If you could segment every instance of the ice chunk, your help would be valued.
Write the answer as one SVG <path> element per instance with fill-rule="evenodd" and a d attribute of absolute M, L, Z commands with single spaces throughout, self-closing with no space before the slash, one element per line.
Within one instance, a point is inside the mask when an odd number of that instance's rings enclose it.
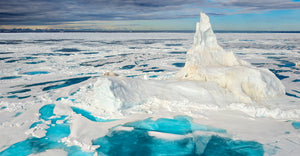
<path fill-rule="evenodd" d="M 261 143 L 254 141 L 234 140 L 230 138 L 213 135 L 209 133 L 203 133 L 199 135 L 195 133 L 192 135 L 185 135 L 183 134 L 191 133 L 198 130 L 190 127 L 193 123 L 189 121 L 188 117 L 179 116 L 172 119 L 168 119 L 162 118 L 155 121 L 148 119 L 123 125 L 124 126 L 131 126 L 135 127 L 132 131 L 111 129 L 113 130 L 105 136 L 96 139 L 92 141 L 93 145 L 101 145 L 96 150 L 99 155 L 142 155 L 146 153 L 149 155 L 170 155 L 170 153 L 174 153 L 176 155 L 248 155 L 250 156 L 263 155 L 264 153 L 263 145 Z M 149 135 L 153 131 L 164 132 L 160 135 L 179 134 L 180 136 L 178 139 L 170 138 L 162 138 Z M 202 125 L 198 125 L 203 128 L 207 126 Z M 218 128 L 212 128 L 215 130 L 221 130 Z M 211 128 L 207 127 L 207 131 Z"/>
<path fill-rule="evenodd" d="M 231 103 L 241 102 L 229 92 L 224 89 L 213 82 L 184 81 L 172 80 L 151 80 L 135 79 L 123 77 L 106 77 L 104 78 L 100 78 L 94 83 L 93 88 L 83 99 L 88 98 L 99 107 L 99 111 L 103 111 L 105 114 L 110 112 L 114 114 L 111 118 L 115 118 L 115 113 L 112 112 L 120 111 L 123 113 L 127 110 L 136 106 L 141 105 L 150 104 L 149 109 L 153 111 L 156 109 L 155 104 L 159 104 L 159 107 L 167 107 L 169 108 L 174 106 L 177 109 L 190 101 L 193 101 L 188 105 L 196 107 L 214 107 L 225 107 Z M 96 108 L 94 104 L 92 108 Z M 160 110 L 163 108 L 157 108 Z"/>
<path fill-rule="evenodd" d="M 242 60 L 238 58 L 231 52 L 226 52 L 223 48 L 218 45 L 216 37 L 212 29 L 209 19 L 207 15 L 201 12 L 201 19 L 200 23 L 197 23 L 196 32 L 194 38 L 194 43 L 191 49 L 188 51 L 186 61 L 184 68 L 177 73 L 176 77 L 182 79 L 195 80 L 208 81 L 212 81 L 218 83 L 221 87 L 229 89 L 234 95 L 240 97 L 240 99 L 246 102 L 250 102 L 252 100 L 259 100 L 263 98 L 276 96 L 285 94 L 285 89 L 281 82 L 276 77 L 273 73 L 266 69 L 259 69 Z"/>
<path fill-rule="evenodd" d="M 105 122 L 116 121 L 113 119 L 104 119 L 96 117 L 91 114 L 91 112 L 87 111 L 86 110 L 75 107 L 71 107 L 72 110 L 77 114 L 79 114 L 83 116 L 92 121 L 99 122 Z"/>
<path fill-rule="evenodd" d="M 175 134 L 182 134 L 180 135 L 191 133 L 195 131 L 208 131 L 220 133 L 226 133 L 226 130 L 212 127 L 211 126 L 201 125 L 193 123 L 191 118 L 184 116 L 177 116 L 173 119 L 161 118 L 155 121 L 149 118 L 144 120 L 132 122 L 133 123 L 128 123 L 123 126 L 128 127 L 133 127 L 140 130 L 156 131 L 161 132 Z"/>

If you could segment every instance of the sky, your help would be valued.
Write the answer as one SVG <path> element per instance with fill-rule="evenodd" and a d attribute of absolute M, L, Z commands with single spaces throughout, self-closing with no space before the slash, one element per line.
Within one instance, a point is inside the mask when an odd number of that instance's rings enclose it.
<path fill-rule="evenodd" d="M 0 29 L 24 28 L 35 29 L 64 29 L 87 30 L 120 31 L 158 31 L 189 30 L 195 30 L 195 23 L 199 21 L 200 11 L 209 15 L 214 30 L 247 31 L 247 30 L 262 31 L 300 31 L 300 0 L 0 0 Z"/>

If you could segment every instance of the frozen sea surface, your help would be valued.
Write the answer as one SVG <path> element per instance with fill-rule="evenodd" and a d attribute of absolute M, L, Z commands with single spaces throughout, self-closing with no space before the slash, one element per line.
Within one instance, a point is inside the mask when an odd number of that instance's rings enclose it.
<path fill-rule="evenodd" d="M 174 90 L 183 88 L 172 88 L 170 84 L 166 84 L 166 90 L 150 90 L 152 96 L 160 92 L 173 93 L 176 100 L 171 100 L 167 97 L 163 100 L 152 99 L 152 101 L 146 101 L 140 96 L 139 103 L 130 103 L 113 114 L 108 113 L 102 110 L 98 103 L 111 102 L 104 99 L 91 99 L 99 94 L 104 94 L 108 96 L 117 96 L 100 89 L 95 93 L 96 82 L 102 85 L 112 81 L 102 76 L 105 72 L 112 71 L 126 78 L 123 83 L 144 84 L 145 95 L 149 88 L 156 89 L 172 78 L 185 64 L 187 50 L 192 46 L 194 33 L 15 33 L 1 33 L 0 38 L 0 62 L 1 66 L 0 79 L 0 155 L 28 155 L 32 154 L 43 155 L 123 155 L 143 154 L 154 155 L 171 154 L 180 155 L 297 155 L 300 151 L 299 123 L 300 107 L 300 67 L 295 65 L 300 62 L 300 34 L 268 33 L 216 33 L 220 46 L 257 67 L 270 69 L 286 87 L 286 95 L 283 102 L 279 100 L 266 106 L 257 106 L 253 107 L 233 103 L 227 107 L 221 107 L 212 105 L 196 106 L 198 98 L 197 93 L 193 91 L 193 82 L 184 84 L 192 89 L 182 94 L 177 94 Z M 134 90 L 120 88 L 126 97 L 126 92 Z M 147 82 L 153 80 L 162 81 L 159 85 L 155 83 Z M 127 97 L 124 101 L 129 101 L 134 97 Z M 139 79 L 134 83 L 131 79 Z M 188 98 L 188 94 L 195 98 Z"/>

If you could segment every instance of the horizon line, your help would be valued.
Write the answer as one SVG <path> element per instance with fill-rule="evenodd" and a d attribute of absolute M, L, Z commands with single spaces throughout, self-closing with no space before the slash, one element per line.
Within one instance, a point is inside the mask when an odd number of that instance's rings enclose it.
<path fill-rule="evenodd" d="M 34 29 L 36 30 L 30 29 L 23 29 L 19 28 L 19 29 L 14 28 L 12 29 L 0 29 L 0 33 L 55 33 L 70 33 L 74 32 L 83 33 L 90 33 L 88 32 L 95 33 L 156 33 L 154 32 L 160 33 L 158 32 L 165 33 L 193 33 L 196 31 L 192 30 L 103 30 L 83 29 L 78 29 L 80 30 L 72 29 Z M 290 30 L 292 31 L 280 30 L 233 30 L 214 30 L 215 33 L 300 33 L 300 29 L 299 31 Z"/>

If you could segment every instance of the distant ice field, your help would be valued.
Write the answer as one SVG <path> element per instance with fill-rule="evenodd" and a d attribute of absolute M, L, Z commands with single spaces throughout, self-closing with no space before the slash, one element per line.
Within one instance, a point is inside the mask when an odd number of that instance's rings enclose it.
<path fill-rule="evenodd" d="M 187 51 L 192 47 L 194 33 L 0 33 L 0 155 L 28 155 L 32 154 L 59 155 L 116 155 L 121 152 L 127 155 L 148 153 L 152 155 L 167 154 L 174 152 L 178 155 L 216 155 L 220 154 L 229 155 L 284 155 L 289 154 L 296 155 L 300 148 L 300 118 L 285 118 L 273 119 L 272 115 L 259 117 L 260 112 L 256 111 L 253 116 L 239 110 L 239 104 L 235 107 L 238 111 L 231 109 L 216 110 L 212 108 L 202 110 L 186 104 L 179 108 L 180 102 L 176 103 L 167 100 L 146 102 L 128 111 L 120 110 L 120 114 L 107 115 L 106 112 L 100 112 L 98 107 L 89 98 L 97 95 L 91 91 L 96 81 L 104 77 L 104 73 L 111 71 L 123 77 L 137 79 L 137 85 L 146 80 L 152 80 L 163 81 L 158 85 L 163 85 L 164 80 L 173 80 L 175 75 L 185 64 Z M 286 88 L 286 95 L 288 99 L 284 104 L 290 109 L 300 110 L 300 33 L 216 33 L 219 45 L 227 51 L 231 51 L 240 58 L 257 67 L 266 68 L 273 72 Z M 99 88 L 99 94 L 107 93 Z M 275 113 L 283 110 L 273 109 Z M 155 105 L 157 102 L 163 106 Z"/>
<path fill-rule="evenodd" d="M 0 81 L 5 89 L 1 90 L 2 97 L 8 98 L 9 92 L 14 92 L 18 85 L 31 85 L 32 83 L 45 82 L 41 80 L 54 81 L 83 76 L 100 76 L 107 71 L 112 71 L 123 76 L 144 78 L 145 74 L 148 78 L 163 79 L 174 75 L 178 70 L 184 66 L 185 60 L 185 54 L 192 44 L 193 33 L 15 33 L 0 34 L 0 51 L 1 68 Z M 286 87 L 288 95 L 295 97 L 300 97 L 299 78 L 299 68 L 295 67 L 295 63 L 300 62 L 300 34 L 266 33 L 219 33 L 217 36 L 219 44 L 226 50 L 231 51 L 243 59 L 258 67 L 262 67 L 270 69 L 283 83 Z M 27 92 L 27 96 L 32 93 Z"/>

